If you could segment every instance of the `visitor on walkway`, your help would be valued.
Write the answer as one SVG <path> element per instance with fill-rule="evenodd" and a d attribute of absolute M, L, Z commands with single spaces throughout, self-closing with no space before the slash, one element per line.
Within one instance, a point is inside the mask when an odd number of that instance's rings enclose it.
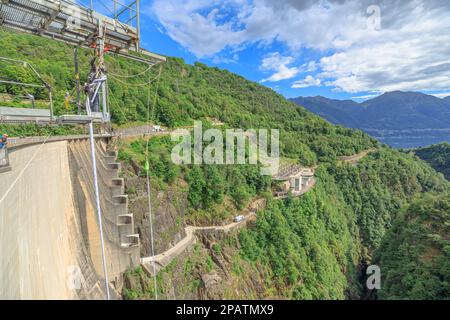
<path fill-rule="evenodd" d="M 5 148 L 7 146 L 7 142 L 8 136 L 7 134 L 3 134 L 0 139 L 0 149 Z"/>

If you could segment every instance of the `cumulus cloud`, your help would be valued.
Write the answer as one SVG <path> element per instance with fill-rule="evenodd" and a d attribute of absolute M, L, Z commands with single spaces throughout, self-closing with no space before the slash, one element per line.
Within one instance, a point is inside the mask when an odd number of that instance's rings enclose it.
<path fill-rule="evenodd" d="M 262 80 L 262 82 L 277 82 L 283 80 L 290 79 L 296 76 L 300 71 L 300 69 L 296 67 L 290 67 L 288 66 L 296 60 L 292 57 L 288 57 L 282 56 L 277 52 L 276 52 L 269 55 L 263 59 L 261 64 L 260 69 L 264 71 L 274 71 L 276 72 L 267 78 Z"/>
<path fill-rule="evenodd" d="M 267 0 L 154 0 L 149 12 L 155 16 L 169 36 L 199 57 L 210 57 L 222 52 L 227 48 L 235 48 L 258 43 L 266 45 L 276 42 L 284 44 L 291 52 L 290 56 L 296 57 L 303 47 L 317 53 L 321 57 L 317 62 L 294 61 L 278 65 L 277 69 L 272 69 L 275 73 L 264 81 L 277 81 L 291 78 L 302 72 L 317 72 L 315 80 L 341 91 L 352 92 L 406 90 L 425 90 L 444 91 L 450 89 L 450 1 L 446 0 L 296 0 L 275 1 Z M 305 79 L 298 81 L 300 86 Z"/>
<path fill-rule="evenodd" d="M 318 86 L 321 84 L 321 80 L 319 79 L 317 79 L 310 75 L 308 75 L 305 79 L 296 81 L 292 84 L 292 88 L 304 88 L 314 86 Z"/>
<path fill-rule="evenodd" d="M 151 6 L 143 11 L 155 15 L 164 28 L 167 34 L 174 40 L 199 57 L 211 56 L 225 49 L 223 48 L 240 45 L 246 41 L 245 31 L 236 30 L 237 25 L 234 18 L 224 19 L 224 17 L 219 9 L 227 9 L 239 5 L 239 0 L 233 1 L 228 4 L 224 3 L 220 5 L 221 1 L 199 0 L 155 0 Z"/>

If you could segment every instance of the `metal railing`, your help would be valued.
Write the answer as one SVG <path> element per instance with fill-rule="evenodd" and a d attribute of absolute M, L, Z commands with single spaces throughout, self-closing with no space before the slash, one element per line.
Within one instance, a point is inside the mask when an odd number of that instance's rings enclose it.
<path fill-rule="evenodd" d="M 8 149 L 5 147 L 1 148 L 0 149 L 0 168 L 4 167 L 8 167 L 9 166 L 9 162 Z"/>

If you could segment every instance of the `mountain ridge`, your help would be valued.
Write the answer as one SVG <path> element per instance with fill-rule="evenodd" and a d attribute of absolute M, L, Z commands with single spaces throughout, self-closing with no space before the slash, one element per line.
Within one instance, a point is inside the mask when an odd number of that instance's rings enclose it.
<path fill-rule="evenodd" d="M 441 129 L 450 127 L 450 97 L 442 99 L 429 95 L 417 92 L 410 92 L 395 91 L 385 93 L 379 96 L 360 103 L 350 100 L 336 100 L 320 96 L 310 97 L 300 97 L 289 99 L 292 101 L 323 117 L 332 123 L 357 128 L 396 130 L 407 129 Z"/>
<path fill-rule="evenodd" d="M 363 130 L 377 139 L 394 147 L 407 148 L 421 147 L 446 141 L 450 141 L 450 96 L 443 99 L 417 92 L 409 92 L 395 91 L 386 93 L 374 98 L 360 103 L 350 100 L 334 100 L 319 96 L 313 97 L 299 97 L 290 100 L 336 125 L 340 125 L 351 128 Z"/>

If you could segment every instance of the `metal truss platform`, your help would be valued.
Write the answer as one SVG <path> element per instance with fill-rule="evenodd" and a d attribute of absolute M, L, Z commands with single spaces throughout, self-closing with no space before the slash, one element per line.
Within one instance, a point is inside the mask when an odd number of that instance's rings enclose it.
<path fill-rule="evenodd" d="M 111 0 L 114 8 L 110 17 L 99 13 L 93 10 L 70 0 L 0 0 L 0 26 L 3 26 L 61 41 L 78 46 L 90 47 L 95 46 L 99 32 L 99 26 L 104 26 L 104 44 L 108 51 L 150 64 L 155 64 L 167 60 L 162 56 L 140 49 L 139 44 L 140 37 L 139 24 L 139 2 L 135 1 L 127 5 L 115 0 Z M 128 51 L 140 52 L 144 57 L 139 57 L 135 55 L 127 55 Z M 128 13 L 130 17 L 126 20 L 120 17 Z"/>
<path fill-rule="evenodd" d="M 17 124 L 26 123 L 47 124 L 51 123 L 64 124 L 87 124 L 92 121 L 96 123 L 109 121 L 109 115 L 104 116 L 101 112 L 92 112 L 91 115 L 71 115 L 51 116 L 50 110 L 44 109 L 13 108 L 9 107 L 0 107 L 0 123 L 8 123 Z"/>

